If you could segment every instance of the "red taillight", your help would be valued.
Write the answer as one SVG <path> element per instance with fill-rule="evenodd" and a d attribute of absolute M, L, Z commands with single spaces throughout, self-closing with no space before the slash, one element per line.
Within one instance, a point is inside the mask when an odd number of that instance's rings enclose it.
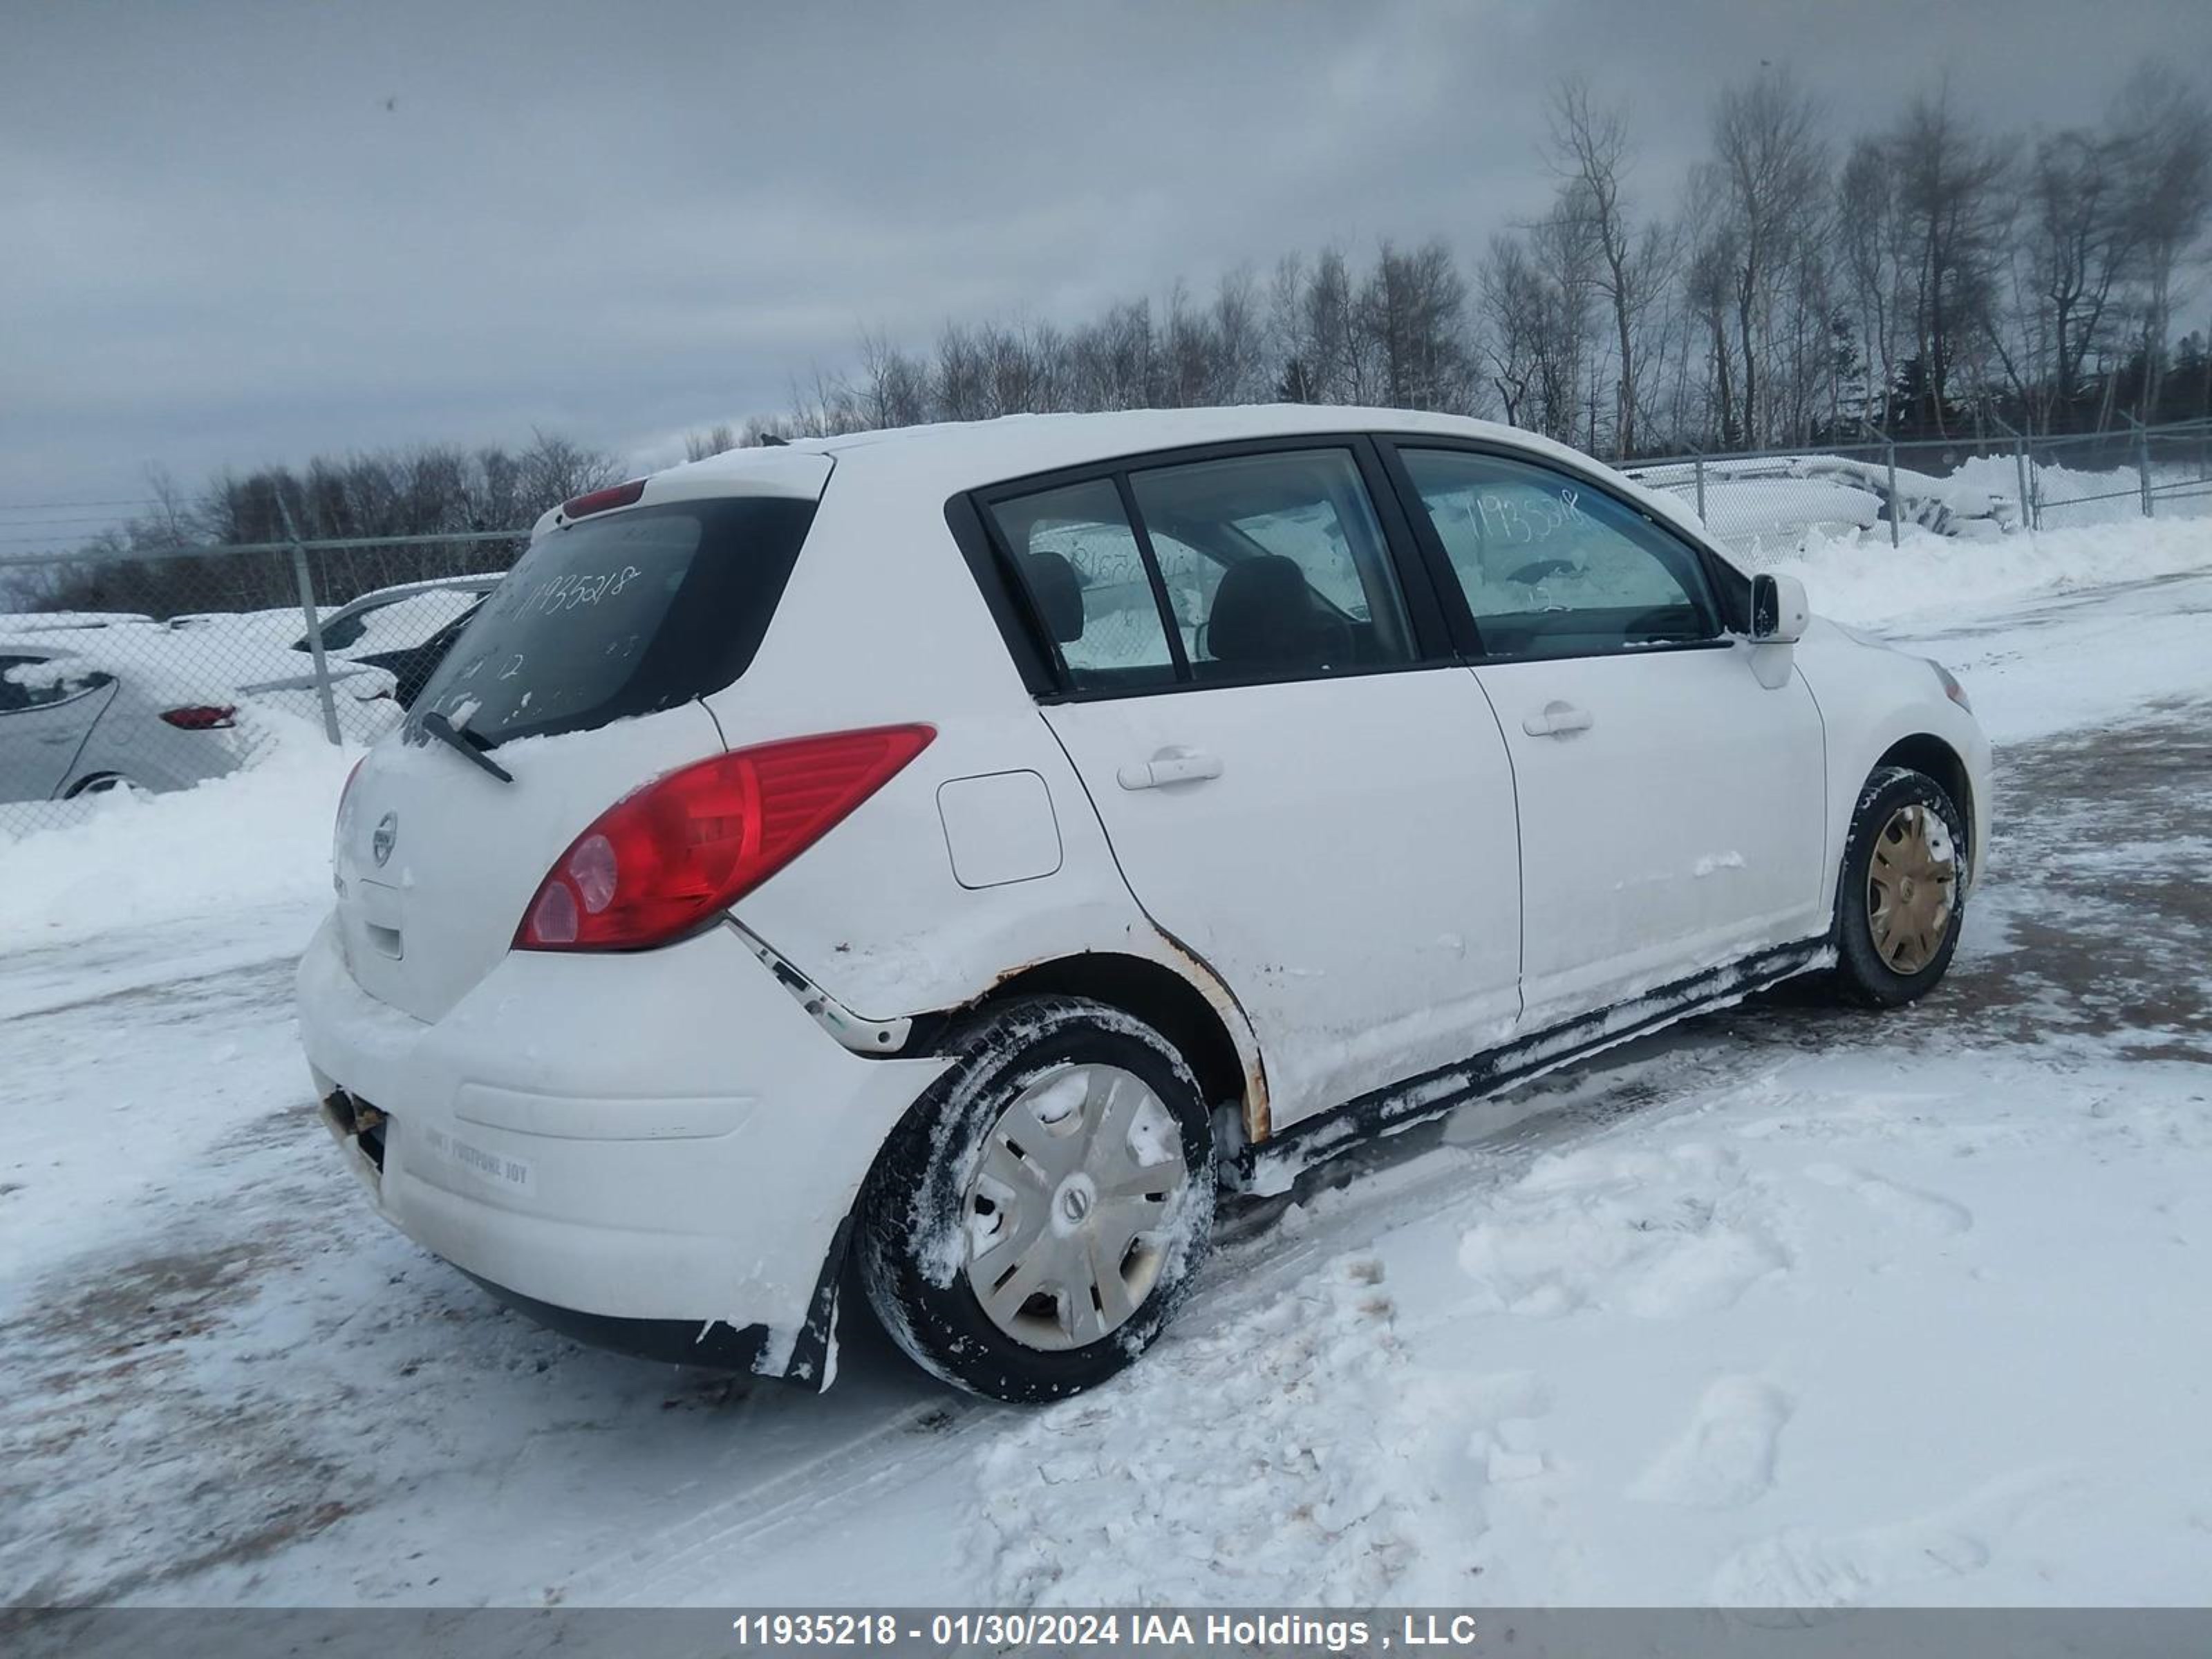
<path fill-rule="evenodd" d="M 187 730 L 204 730 L 229 728 L 234 725 L 235 708 L 231 706 L 198 705 L 176 708 L 161 711 L 160 718 L 173 726 Z"/>
<path fill-rule="evenodd" d="M 606 510 L 634 504 L 641 499 L 647 480 L 640 478 L 581 495 L 564 502 L 562 511 L 568 519 L 574 520 Z"/>
<path fill-rule="evenodd" d="M 619 801 L 586 828 L 556 863 L 526 909 L 514 941 L 517 949 L 592 951 L 637 949 L 665 943 L 730 906 L 819 839 L 911 762 L 936 736 L 929 725 L 905 725 L 790 739 L 735 751 L 672 771 Z"/>

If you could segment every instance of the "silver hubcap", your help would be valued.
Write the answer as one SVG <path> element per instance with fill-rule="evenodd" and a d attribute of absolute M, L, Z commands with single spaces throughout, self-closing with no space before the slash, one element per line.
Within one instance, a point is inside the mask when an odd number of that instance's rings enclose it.
<path fill-rule="evenodd" d="M 1069 1065 L 1035 1080 L 1006 1108 L 988 1133 L 980 1164 L 963 1196 L 968 1283 L 988 1318 L 1000 1331 L 1034 1349 L 1064 1350 L 1097 1341 L 1129 1322 L 1158 1279 L 1188 1174 L 1174 1115 L 1141 1078 L 1112 1065 Z"/>

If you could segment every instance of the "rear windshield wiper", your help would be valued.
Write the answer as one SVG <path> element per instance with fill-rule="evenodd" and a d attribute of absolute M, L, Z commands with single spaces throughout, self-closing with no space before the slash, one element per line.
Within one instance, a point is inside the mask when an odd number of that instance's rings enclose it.
<path fill-rule="evenodd" d="M 479 737 L 455 726 L 445 714 L 433 710 L 419 715 L 416 726 L 479 768 L 503 782 L 513 783 L 513 775 L 484 752 L 485 743 Z"/>

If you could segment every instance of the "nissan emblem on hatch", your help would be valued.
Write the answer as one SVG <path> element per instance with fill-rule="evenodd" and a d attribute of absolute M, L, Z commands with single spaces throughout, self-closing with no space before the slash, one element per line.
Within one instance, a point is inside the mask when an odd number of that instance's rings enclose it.
<path fill-rule="evenodd" d="M 396 842 L 397 824 L 396 812 L 388 811 L 378 823 L 373 831 L 371 850 L 374 864 L 380 868 L 387 863 Z"/>

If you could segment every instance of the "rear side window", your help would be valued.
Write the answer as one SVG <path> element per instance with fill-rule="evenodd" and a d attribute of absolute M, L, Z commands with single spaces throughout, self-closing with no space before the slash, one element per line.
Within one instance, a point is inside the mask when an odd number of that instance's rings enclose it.
<path fill-rule="evenodd" d="M 1195 678 L 1295 678 L 1410 662 L 1417 655 L 1381 531 L 1352 455 L 1346 450 L 1316 449 L 1250 455 L 1134 472 L 1129 482 L 1157 553 Z"/>
<path fill-rule="evenodd" d="M 815 513 L 814 502 L 778 496 L 678 502 L 622 512 L 564 527 L 534 543 L 468 624 L 425 686 L 417 709 L 439 713 L 492 745 L 518 737 L 577 731 L 672 707 L 729 686 L 749 667 L 774 614 Z"/>
<path fill-rule="evenodd" d="M 1069 684 L 1077 689 L 1137 689 L 1174 683 L 1174 662 L 1148 569 L 1113 481 L 1100 479 L 999 501 L 989 507 L 1041 629 L 1057 650 Z"/>
<path fill-rule="evenodd" d="M 16 712 L 55 700 L 46 668 L 46 659 L 31 657 L 0 655 L 0 713 Z"/>
<path fill-rule="evenodd" d="M 111 683 L 112 676 L 76 660 L 0 654 L 0 714 L 15 713 L 64 702 Z"/>

